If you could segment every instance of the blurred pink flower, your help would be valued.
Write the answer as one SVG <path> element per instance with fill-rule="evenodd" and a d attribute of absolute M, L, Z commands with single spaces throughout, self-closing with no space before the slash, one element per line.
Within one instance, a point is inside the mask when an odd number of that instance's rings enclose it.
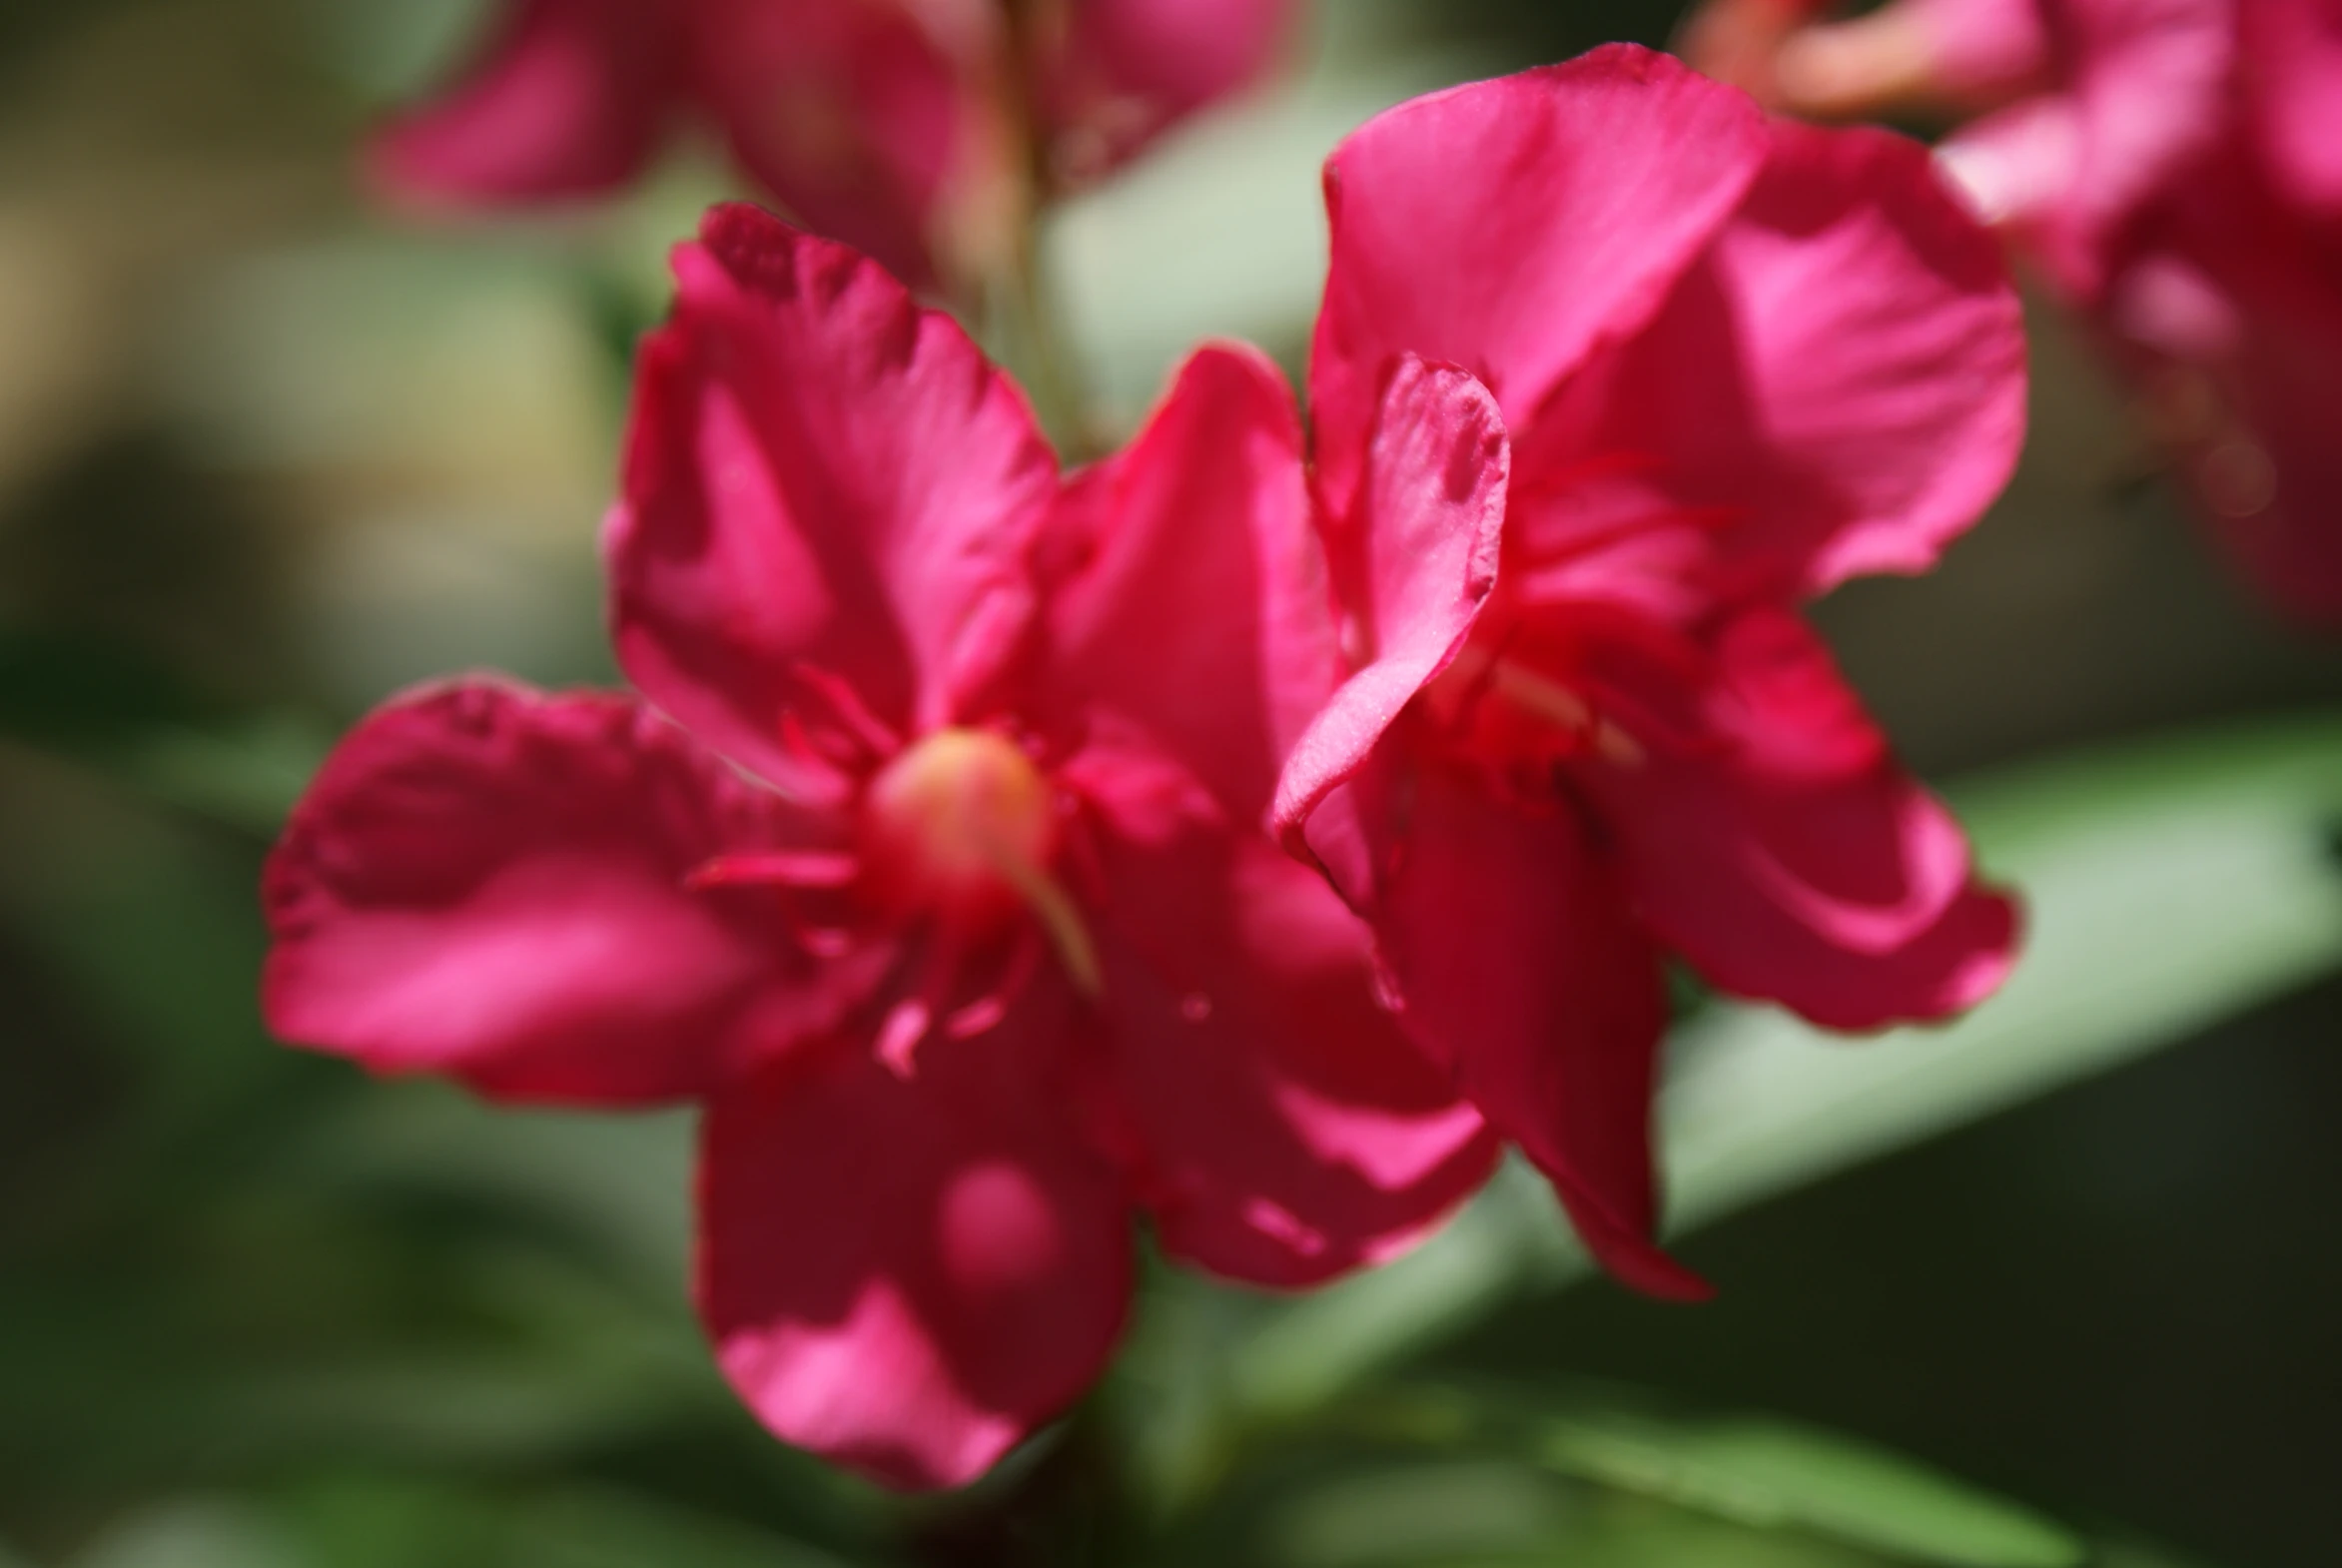
<path fill-rule="evenodd" d="M 1705 1290 L 1658 1250 L 1649 1125 L 1669 952 L 1729 994 L 1779 1001 L 1824 1026 L 1857 1031 L 1957 1012 L 1989 993 L 2010 965 L 2017 921 L 2009 901 L 1976 882 L 1958 826 L 1902 768 L 1796 607 L 1860 572 L 1926 570 L 2003 485 L 2022 437 L 2024 375 L 2018 311 L 1993 244 L 1939 185 L 1923 148 L 1890 135 L 1768 123 L 1747 97 L 1644 50 L 1614 45 L 1562 66 L 1436 94 L 1383 114 L 1343 143 L 1325 170 L 1333 254 L 1309 372 L 1322 514 L 1356 670 L 1286 763 L 1274 819 L 1370 920 L 1403 1018 L 1489 1121 L 1549 1175 L 1596 1256 L 1628 1283 L 1664 1295 Z M 1485 385 L 1478 447 L 1455 440 L 1430 408 L 1469 408 L 1470 377 Z M 1480 481 L 1509 426 L 1509 493 Z"/>
<path fill-rule="evenodd" d="M 2190 166 L 2162 185 L 2113 242 L 2097 316 L 2124 367 L 2143 392 L 2150 417 L 2226 546 L 2265 593 L 2296 616 L 2342 625 L 2342 5 L 2332 0 L 2243 0 L 2234 73 L 2222 98 L 2218 137 Z"/>
<path fill-rule="evenodd" d="M 600 195 L 631 181 L 678 123 L 692 117 L 719 133 L 741 169 L 812 228 L 868 252 L 915 286 L 932 284 L 963 250 L 981 251 L 1003 219 L 1007 186 L 1022 175 L 1014 130 L 1028 120 L 1055 182 L 1073 184 L 1106 174 L 1179 119 L 1254 82 L 1273 64 L 1292 22 L 1293 0 L 1023 0 L 1014 35 L 1002 0 L 511 0 L 477 61 L 444 95 L 388 126 L 372 148 L 377 177 L 390 190 L 420 201 L 485 207 Z"/>
<path fill-rule="evenodd" d="M 392 1073 L 443 1072 L 506 1101 L 598 1106 L 704 1102 L 696 1299 L 727 1376 L 775 1433 L 892 1483 L 927 1487 L 971 1480 L 1099 1374 L 1127 1311 L 1131 1212 L 1146 1209 L 1166 1249 L 1233 1279 L 1302 1286 L 1405 1246 L 1487 1176 L 1495 1148 L 1474 1114 L 1372 997 L 1365 928 L 1260 831 L 1282 755 L 1339 676 L 1291 395 L 1261 358 L 1229 348 L 1194 355 L 1147 428 L 1118 456 L 1063 480 L 1020 395 L 956 327 L 866 260 L 745 207 L 725 207 L 677 255 L 679 306 L 642 349 L 621 498 L 607 528 L 618 657 L 642 695 L 550 695 L 478 679 L 395 699 L 347 738 L 300 807 L 269 867 L 268 1017 L 280 1035 Z"/>
<path fill-rule="evenodd" d="M 1929 106 L 1966 119 L 1944 143 L 1943 156 L 1981 214 L 2099 327 L 2222 538 L 2269 595 L 2303 616 L 2342 620 L 2342 5 L 2333 0 L 1899 0 L 1857 21 L 1779 29 L 1768 62 L 1735 67 L 1783 108 L 1841 117 Z M 1695 50 L 1718 50 L 1749 29 L 1731 18 L 1759 0 L 1719 0 L 1687 37 Z"/>

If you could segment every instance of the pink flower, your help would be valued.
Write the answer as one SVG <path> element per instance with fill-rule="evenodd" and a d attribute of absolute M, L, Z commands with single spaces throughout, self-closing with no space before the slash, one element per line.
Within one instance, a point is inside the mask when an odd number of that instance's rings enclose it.
<path fill-rule="evenodd" d="M 1897 761 L 1796 606 L 1859 572 L 1926 570 L 2005 482 L 2021 437 L 2024 375 L 2016 305 L 1991 242 L 1938 186 L 1923 148 L 1886 135 L 1769 124 L 1746 97 L 1646 51 L 1615 45 L 1558 67 L 1438 94 L 1389 111 L 1344 142 L 1325 171 L 1333 256 L 1309 376 L 1328 548 L 1357 669 L 1298 744 L 1281 778 L 1274 820 L 1369 918 L 1404 1019 L 1487 1119 L 1551 1176 L 1590 1247 L 1622 1279 L 1662 1295 L 1704 1288 L 1655 1249 L 1649 1119 L 1668 953 L 1727 993 L 1782 1002 L 1821 1025 L 1854 1031 L 1958 1012 L 1990 991 L 2012 959 L 2014 910 L 1975 880 L 1958 827 Z M 1429 438 L 1415 406 L 1467 373 L 1487 386 L 1511 434 L 1509 493 L 1480 495 L 1460 462 L 1438 510 L 1388 481 Z"/>
<path fill-rule="evenodd" d="M 1092 179 L 1127 159 L 1172 123 L 1258 79 L 1272 65 L 1291 23 L 1291 0 L 1080 0 L 1034 6 L 1015 46 L 1000 0 L 511 0 L 474 66 L 442 97 L 390 126 L 373 149 L 378 175 L 392 190 L 429 201 L 482 207 L 599 195 L 630 182 L 680 120 L 693 116 L 719 133 L 742 170 L 814 228 L 869 252 L 913 284 L 926 285 L 990 242 L 1020 168 L 1013 123 L 1028 115 L 1059 180 Z"/>
<path fill-rule="evenodd" d="M 2233 0 L 1901 0 L 1856 22 L 1794 31 L 1782 41 L 1772 79 L 1778 103 L 1799 112 L 1843 118 L 1905 104 L 1927 106 L 1969 120 L 1949 140 L 1944 154 L 1975 203 L 2071 294 L 2087 300 L 2103 287 L 2113 247 L 2136 214 L 2189 168 L 2214 141 L 2233 58 Z"/>
<path fill-rule="evenodd" d="M 473 680 L 393 700 L 343 743 L 298 811 L 269 868 L 268 1018 L 281 1035 L 394 1073 L 447 1073 L 498 1099 L 577 1106 L 704 1103 L 696 1300 L 728 1378 L 777 1434 L 897 1485 L 952 1485 L 979 1474 L 1098 1375 L 1127 1310 L 1131 1212 L 1144 1208 L 1166 1250 L 1235 1279 L 1298 1287 L 1403 1247 L 1486 1176 L 1494 1147 L 1474 1115 L 1371 997 L 1364 927 L 1259 831 L 1281 756 L 1337 676 L 1290 393 L 1255 354 L 1198 352 L 1143 433 L 1119 456 L 1063 480 L 1022 399 L 946 316 L 922 310 L 877 266 L 746 207 L 724 207 L 677 256 L 678 310 L 643 347 L 621 496 L 607 530 L 618 657 L 642 695 L 561 695 Z"/>
<path fill-rule="evenodd" d="M 1900 0 L 1854 22 L 1780 29 L 1769 64 L 1741 68 L 1789 109 L 1842 117 L 1924 104 L 1967 119 L 1946 141 L 1943 155 L 1981 212 L 2097 326 L 2223 540 L 2270 596 L 2305 617 L 2342 620 L 2342 7 L 2329 0 Z M 1692 40 L 1706 48 L 1746 30 L 1727 20 L 1758 0 L 1720 0 Z"/>
<path fill-rule="evenodd" d="M 2143 392 L 2148 414 L 2220 539 L 2264 593 L 2296 616 L 2342 624 L 2342 6 L 2327 0 L 2243 0 L 2235 65 L 2214 145 L 2162 184 L 2110 247 L 2105 288 L 2091 305 L 2119 364 Z"/>

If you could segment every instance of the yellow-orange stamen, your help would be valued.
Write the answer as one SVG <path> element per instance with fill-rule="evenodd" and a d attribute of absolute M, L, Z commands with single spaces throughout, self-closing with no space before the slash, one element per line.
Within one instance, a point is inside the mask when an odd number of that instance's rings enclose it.
<path fill-rule="evenodd" d="M 1031 758 L 1008 738 L 990 731 L 954 727 L 930 734 L 897 756 L 873 780 L 865 796 L 862 831 L 866 889 L 878 900 L 905 913 L 927 912 L 968 934 L 994 926 L 1021 907 L 1035 915 L 1077 986 L 1094 994 L 1101 984 L 1098 960 L 1074 899 L 1049 873 L 1060 830 L 1054 790 Z"/>
<path fill-rule="evenodd" d="M 1583 697 L 1566 687 L 1509 660 L 1498 659 L 1488 679 L 1492 690 L 1520 707 L 1585 740 L 1606 761 L 1629 766 L 1643 762 L 1645 754 L 1640 744 L 1627 732 L 1597 712 Z"/>

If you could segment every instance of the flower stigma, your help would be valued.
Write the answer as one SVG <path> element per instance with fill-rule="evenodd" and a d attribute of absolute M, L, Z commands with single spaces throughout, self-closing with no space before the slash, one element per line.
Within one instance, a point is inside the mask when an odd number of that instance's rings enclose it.
<path fill-rule="evenodd" d="M 993 731 L 954 727 L 931 733 L 900 753 L 873 778 L 865 794 L 860 823 L 865 892 L 896 914 L 932 914 L 963 938 L 986 936 L 1024 909 L 1037 917 L 1077 986 L 1093 995 L 1101 988 L 1098 962 L 1079 909 L 1048 869 L 1058 847 L 1060 824 L 1054 791 L 1045 775 L 1016 743 Z"/>

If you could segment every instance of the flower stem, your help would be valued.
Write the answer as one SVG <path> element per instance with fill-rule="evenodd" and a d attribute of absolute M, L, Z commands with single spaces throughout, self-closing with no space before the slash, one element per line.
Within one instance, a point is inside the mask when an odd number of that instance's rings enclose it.
<path fill-rule="evenodd" d="M 1090 460 L 1106 449 L 1090 411 L 1088 389 L 1059 314 L 1059 297 L 1044 252 L 1042 225 L 1057 193 L 1036 74 L 1037 49 L 1033 0 L 1003 0 L 1005 60 L 1001 78 L 1020 191 L 1007 255 L 991 282 L 986 306 L 1005 361 L 1023 382 L 1040 418 L 1069 463 Z"/>

